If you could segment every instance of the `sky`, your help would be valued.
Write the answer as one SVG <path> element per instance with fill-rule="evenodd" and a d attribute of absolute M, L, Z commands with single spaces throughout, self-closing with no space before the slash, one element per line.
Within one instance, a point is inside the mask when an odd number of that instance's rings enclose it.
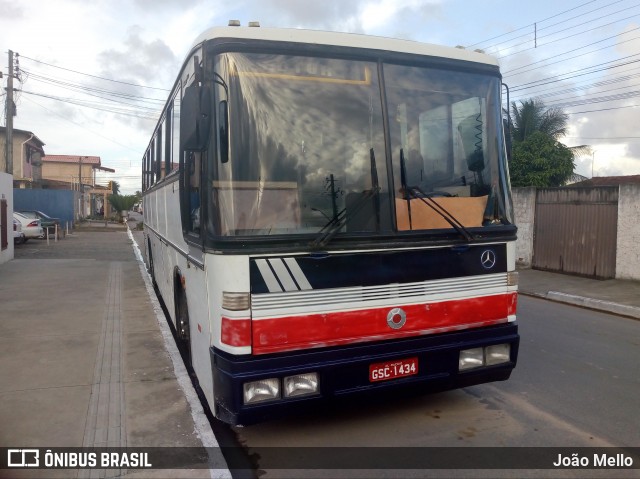
<path fill-rule="evenodd" d="M 101 156 L 102 166 L 115 169 L 116 174 L 99 173 L 98 184 L 118 180 L 125 195 L 141 189 L 141 160 L 164 102 L 186 55 L 196 37 L 209 26 L 225 26 L 230 19 L 238 19 L 244 25 L 257 19 L 263 27 L 300 28 L 370 34 L 473 49 L 479 48 L 498 58 L 504 81 L 510 88 L 511 102 L 538 99 L 569 114 L 569 132 L 561 141 L 568 146 L 589 145 L 592 151 L 577 158 L 575 172 L 586 177 L 640 174 L 640 2 L 636 0 L 579 0 L 520 2 L 501 0 L 325 0 L 316 3 L 308 0 L 75 0 L 0 0 L 0 60 L 2 80 L 0 125 L 5 125 L 4 103 L 9 49 L 18 54 L 18 77 L 15 81 L 17 112 L 13 127 L 33 132 L 45 143 L 45 154 Z"/>

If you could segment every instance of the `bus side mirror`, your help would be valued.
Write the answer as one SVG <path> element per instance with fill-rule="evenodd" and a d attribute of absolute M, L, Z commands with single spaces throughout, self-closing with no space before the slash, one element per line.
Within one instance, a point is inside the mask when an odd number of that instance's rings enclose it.
<path fill-rule="evenodd" d="M 206 149 L 209 141 L 209 133 L 211 121 L 211 95 L 209 89 L 194 82 L 190 86 L 186 88 L 181 102 L 180 113 L 180 132 L 182 148 L 187 151 L 202 151 Z"/>

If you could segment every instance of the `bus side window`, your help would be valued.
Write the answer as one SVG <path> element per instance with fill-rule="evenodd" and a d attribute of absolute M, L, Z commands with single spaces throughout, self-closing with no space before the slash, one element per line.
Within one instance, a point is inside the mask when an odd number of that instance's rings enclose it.
<path fill-rule="evenodd" d="M 187 157 L 185 164 L 185 170 L 187 194 L 186 198 L 188 202 L 188 212 L 189 216 L 187 229 L 191 234 L 200 235 L 201 216 L 200 207 L 200 188 L 202 161 L 202 152 L 186 152 Z"/>

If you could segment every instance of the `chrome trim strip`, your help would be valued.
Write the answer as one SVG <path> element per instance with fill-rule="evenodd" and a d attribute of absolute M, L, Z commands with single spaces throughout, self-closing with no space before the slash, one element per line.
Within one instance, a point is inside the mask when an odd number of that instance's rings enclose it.
<path fill-rule="evenodd" d="M 201 270 L 205 269 L 204 263 L 180 248 L 174 243 L 168 240 L 164 237 L 157 231 L 153 228 L 147 224 L 143 226 L 155 234 L 160 241 L 166 245 L 171 247 L 182 256 L 189 262 Z"/>
<path fill-rule="evenodd" d="M 362 287 L 337 288 L 318 290 L 275 292 L 251 295 L 251 304 L 252 310 L 262 316 L 270 314 L 284 314 L 294 309 L 300 311 L 304 309 L 316 311 L 334 309 L 336 305 L 344 305 L 350 309 L 374 306 L 374 303 L 428 302 L 504 293 L 508 293 L 506 272 L 489 275 L 481 275 L 420 282 Z"/>

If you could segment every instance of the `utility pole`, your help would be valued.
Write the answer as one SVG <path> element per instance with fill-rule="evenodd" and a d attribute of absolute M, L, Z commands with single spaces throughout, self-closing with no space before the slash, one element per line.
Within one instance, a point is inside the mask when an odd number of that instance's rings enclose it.
<path fill-rule="evenodd" d="M 79 219 L 82 219 L 84 216 L 84 190 L 82 182 L 82 161 L 83 157 L 81 155 L 79 158 L 79 196 L 80 200 Z"/>
<path fill-rule="evenodd" d="M 13 90 L 13 79 L 14 75 L 13 66 L 13 51 L 9 49 L 8 64 L 8 70 L 6 104 L 6 144 L 5 142 L 6 173 L 13 175 L 13 119 L 14 113 Z"/>

